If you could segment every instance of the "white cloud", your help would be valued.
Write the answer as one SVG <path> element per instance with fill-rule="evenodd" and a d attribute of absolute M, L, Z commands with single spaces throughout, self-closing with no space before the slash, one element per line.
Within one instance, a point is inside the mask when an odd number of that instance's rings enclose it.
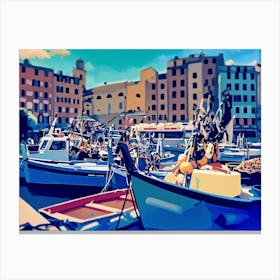
<path fill-rule="evenodd" d="M 85 70 L 90 71 L 94 69 L 95 68 L 93 64 L 90 62 L 86 62 L 85 65 Z"/>
<path fill-rule="evenodd" d="M 225 63 L 225 65 L 230 66 L 234 64 L 234 61 L 230 59 L 231 60 L 227 60 Z"/>
<path fill-rule="evenodd" d="M 20 49 L 19 51 L 19 55 L 20 59 L 32 59 L 36 58 L 43 59 L 49 59 L 54 56 L 58 55 L 63 56 L 70 55 L 70 51 L 65 49 L 52 49 L 48 50 L 42 49 Z"/>
<path fill-rule="evenodd" d="M 30 59 L 35 58 L 46 59 L 50 59 L 51 57 L 51 56 L 46 50 L 40 49 L 20 49 L 19 51 L 19 55 L 20 59 Z"/>
<path fill-rule="evenodd" d="M 57 55 L 64 56 L 70 55 L 70 51 L 66 49 L 50 49 L 49 52 L 50 55 L 53 56 Z"/>

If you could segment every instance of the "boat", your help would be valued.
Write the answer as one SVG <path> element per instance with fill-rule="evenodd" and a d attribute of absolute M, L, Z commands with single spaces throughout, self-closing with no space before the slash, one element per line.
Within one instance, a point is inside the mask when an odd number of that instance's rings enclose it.
<path fill-rule="evenodd" d="M 252 188 L 242 188 L 240 176 L 238 172 L 230 171 L 224 172 L 217 167 L 217 170 L 204 170 L 194 169 L 191 175 L 186 175 L 186 185 L 177 184 L 168 180 L 163 180 L 140 171 L 136 168 L 129 154 L 127 147 L 124 143 L 119 143 L 124 159 L 127 171 L 130 179 L 130 183 L 143 226 L 145 230 L 190 230 L 194 231 L 207 230 L 261 230 L 261 194 L 259 190 Z"/>
<path fill-rule="evenodd" d="M 72 231 L 103 230 L 118 230 L 125 229 L 137 223 L 139 215 L 135 207 L 132 192 L 128 189 L 117 189 L 112 191 L 104 192 L 75 199 L 38 209 L 41 214 L 49 219 L 53 219 L 60 222 L 61 226 L 60 227 L 61 230 Z"/>
<path fill-rule="evenodd" d="M 30 184 L 45 185 L 56 185 L 79 186 L 87 186 L 98 187 L 102 189 L 105 185 L 107 181 L 107 176 L 109 172 L 109 166 L 107 162 L 103 162 L 73 161 L 69 161 L 63 162 L 59 161 L 39 160 L 34 160 L 28 158 L 25 146 L 21 143 L 22 156 L 23 154 L 22 166 L 26 183 Z M 126 181 L 126 177 L 118 176 L 117 180 L 118 182 L 118 186 L 127 187 Z"/>

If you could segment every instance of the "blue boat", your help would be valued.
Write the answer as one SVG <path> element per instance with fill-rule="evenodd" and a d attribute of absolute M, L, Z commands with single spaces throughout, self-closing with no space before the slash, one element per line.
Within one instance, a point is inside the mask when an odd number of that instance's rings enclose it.
<path fill-rule="evenodd" d="M 260 190 L 252 188 L 242 188 L 241 183 L 240 174 L 233 172 L 228 173 L 205 170 L 198 170 L 190 176 L 186 176 L 186 187 L 160 179 L 140 171 L 136 168 L 130 156 L 127 146 L 123 143 L 119 143 L 124 159 L 127 171 L 129 175 L 130 183 L 140 215 L 143 226 L 146 230 L 189 230 L 193 231 L 208 230 L 248 230 L 252 231 L 261 230 L 261 194 Z M 212 184 L 208 187 L 214 191 L 206 191 L 203 184 L 207 184 L 207 182 L 212 180 L 217 181 L 217 184 Z M 232 179 L 236 183 L 233 187 L 233 193 L 229 191 L 230 186 L 226 184 L 228 179 Z M 219 183 L 221 188 L 216 190 Z M 223 194 L 224 192 L 229 194 Z"/>

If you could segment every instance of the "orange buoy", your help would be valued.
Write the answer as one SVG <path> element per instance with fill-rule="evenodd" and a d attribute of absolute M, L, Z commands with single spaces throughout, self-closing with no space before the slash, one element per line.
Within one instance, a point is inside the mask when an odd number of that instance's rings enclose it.
<path fill-rule="evenodd" d="M 193 165 L 189 162 L 183 162 L 181 163 L 179 169 L 180 167 L 180 172 L 184 174 L 191 174 L 193 170 Z"/>
<path fill-rule="evenodd" d="M 208 160 L 206 156 L 204 156 L 199 160 L 197 161 L 199 165 L 200 164 L 202 166 L 207 164 L 208 162 Z"/>
<path fill-rule="evenodd" d="M 176 172 L 179 168 L 181 163 L 185 161 L 186 161 L 187 157 L 187 155 L 185 154 L 181 154 L 178 156 L 178 160 L 176 164 L 172 169 L 172 172 Z"/>

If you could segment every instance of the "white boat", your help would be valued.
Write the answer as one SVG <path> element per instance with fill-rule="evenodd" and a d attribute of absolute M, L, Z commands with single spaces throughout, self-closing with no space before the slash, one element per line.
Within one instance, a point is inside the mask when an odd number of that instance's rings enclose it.
<path fill-rule="evenodd" d="M 107 177 L 109 170 L 109 166 L 107 162 L 101 163 L 103 162 L 74 161 L 73 162 L 69 161 L 63 162 L 59 161 L 39 160 L 29 159 L 26 150 L 25 146 L 21 143 L 21 147 L 23 158 L 22 163 L 22 167 L 24 171 L 24 175 L 25 179 L 28 184 L 58 185 L 79 186 L 87 186 L 98 187 L 103 188 L 107 181 Z M 127 187 L 126 182 L 126 177 L 118 176 L 117 178 L 119 187 Z"/>

